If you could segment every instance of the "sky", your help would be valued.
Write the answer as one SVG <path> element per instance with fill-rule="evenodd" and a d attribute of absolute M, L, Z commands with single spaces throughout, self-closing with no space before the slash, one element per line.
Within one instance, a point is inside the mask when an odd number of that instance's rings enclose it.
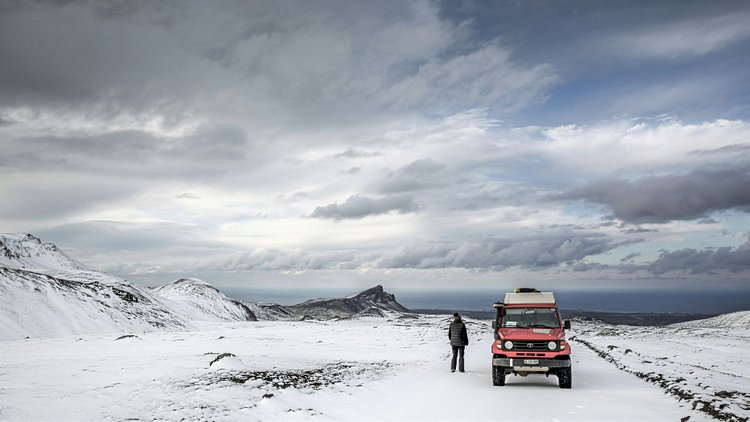
<path fill-rule="evenodd" d="M 233 1 L 3 1 L 0 11 L 0 232 L 32 233 L 90 267 L 153 287 L 183 276 L 202 278 L 221 288 L 262 291 L 353 290 L 381 284 L 391 291 L 505 289 L 525 284 L 550 289 L 750 289 L 750 24 L 750 5 L 745 1 L 295 1 L 255 2 Z"/>

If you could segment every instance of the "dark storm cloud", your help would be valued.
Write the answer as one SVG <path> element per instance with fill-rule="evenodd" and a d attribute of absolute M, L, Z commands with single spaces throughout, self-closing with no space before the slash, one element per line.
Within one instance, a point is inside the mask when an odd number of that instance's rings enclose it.
<path fill-rule="evenodd" d="M 225 1 L 211 4 L 183 1 L 166 3 L 134 2 L 100 4 L 96 2 L 32 3 L 0 10 L 0 106 L 23 107 L 69 112 L 76 111 L 106 119 L 125 114 L 146 118 L 160 115 L 173 124 L 196 115 L 224 116 L 242 114 L 252 123 L 306 122 L 312 125 L 328 121 L 352 121 L 353 116 L 430 111 L 449 114 L 458 108 L 489 107 L 499 111 L 515 110 L 541 100 L 557 79 L 551 66 L 519 63 L 511 59 L 511 50 L 494 42 L 463 45 L 468 36 L 466 25 L 442 20 L 436 4 L 427 2 L 253 2 Z"/>
<path fill-rule="evenodd" d="M 384 257 L 378 264 L 380 268 L 416 268 L 420 269 L 443 268 L 458 268 L 492 270 L 499 270 L 516 266 L 533 269 L 540 269 L 567 263 L 573 263 L 591 255 L 601 254 L 617 246 L 610 237 L 594 234 L 572 234 L 570 235 L 552 235 L 538 238 L 506 239 L 466 242 L 453 242 L 415 245 L 402 248 L 394 253 Z"/>
<path fill-rule="evenodd" d="M 699 169 L 686 174 L 680 174 L 646 177 L 634 181 L 612 180 L 596 182 L 558 196 L 559 199 L 580 199 L 609 206 L 616 217 L 626 222 L 639 223 L 663 223 L 675 220 L 686 220 L 704 217 L 714 211 L 736 209 L 750 212 L 750 166 L 719 170 Z"/>
<path fill-rule="evenodd" d="M 734 273 L 746 271 L 750 271 L 750 239 L 747 242 L 735 248 L 727 247 L 722 247 L 698 250 L 691 248 L 686 248 L 674 251 L 665 251 L 653 262 L 646 268 L 651 272 L 658 275 L 674 271 L 683 271 L 692 274 L 712 274 L 727 271 Z"/>
<path fill-rule="evenodd" d="M 177 99 L 191 96 L 194 85 L 187 83 L 201 72 L 206 70 L 206 66 L 183 51 L 180 40 L 166 36 L 166 27 L 156 25 L 139 14 L 103 16 L 90 2 L 40 2 L 36 3 L 17 3 L 17 7 L 5 9 L 0 14 L 0 49 L 3 59 L 0 63 L 0 103 L 7 105 L 27 105 L 68 109 L 83 106 L 102 115 L 117 115 L 124 109 L 141 112 L 175 112 L 186 104 L 178 104 Z M 132 7 L 150 13 L 157 8 L 143 7 L 144 3 Z"/>
<path fill-rule="evenodd" d="M 310 216 L 311 218 L 341 220 L 344 219 L 359 219 L 370 216 L 376 215 L 387 214 L 394 211 L 403 214 L 417 211 L 419 208 L 411 196 L 397 195 L 380 198 L 371 198 L 354 195 L 341 204 L 337 203 L 330 204 L 325 206 L 317 207 Z"/>

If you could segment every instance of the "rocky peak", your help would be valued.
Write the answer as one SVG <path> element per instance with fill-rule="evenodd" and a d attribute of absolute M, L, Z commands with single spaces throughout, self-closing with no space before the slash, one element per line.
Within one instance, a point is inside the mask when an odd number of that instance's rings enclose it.
<path fill-rule="evenodd" d="M 366 301 L 377 303 L 386 303 L 395 301 L 395 295 L 385 292 L 382 285 L 378 285 L 376 286 L 361 292 L 353 296 L 353 298 Z"/>
<path fill-rule="evenodd" d="M 60 270 L 68 271 L 73 270 L 89 270 L 86 266 L 74 260 L 58 249 L 54 244 L 48 243 L 42 243 L 40 239 L 30 234 L 20 234 L 2 233 L 0 236 L 0 266 L 21 269 Z"/>

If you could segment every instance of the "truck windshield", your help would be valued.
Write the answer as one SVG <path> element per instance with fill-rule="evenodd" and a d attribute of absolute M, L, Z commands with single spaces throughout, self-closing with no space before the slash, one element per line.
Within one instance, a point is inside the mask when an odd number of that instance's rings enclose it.
<path fill-rule="evenodd" d="M 505 308 L 505 314 L 502 319 L 502 327 L 507 328 L 560 328 L 560 324 L 556 309 L 548 307 L 528 307 L 524 308 Z"/>

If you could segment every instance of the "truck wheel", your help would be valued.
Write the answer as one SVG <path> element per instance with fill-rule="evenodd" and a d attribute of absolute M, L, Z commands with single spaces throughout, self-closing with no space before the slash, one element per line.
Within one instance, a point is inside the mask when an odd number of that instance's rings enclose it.
<path fill-rule="evenodd" d="M 563 368 L 558 370 L 557 374 L 559 383 L 559 387 L 565 389 L 571 389 L 572 385 L 572 372 L 571 368 Z"/>
<path fill-rule="evenodd" d="M 505 384 L 505 371 L 503 367 L 495 366 L 493 364 L 492 371 L 492 376 L 493 386 L 504 386 Z"/>

